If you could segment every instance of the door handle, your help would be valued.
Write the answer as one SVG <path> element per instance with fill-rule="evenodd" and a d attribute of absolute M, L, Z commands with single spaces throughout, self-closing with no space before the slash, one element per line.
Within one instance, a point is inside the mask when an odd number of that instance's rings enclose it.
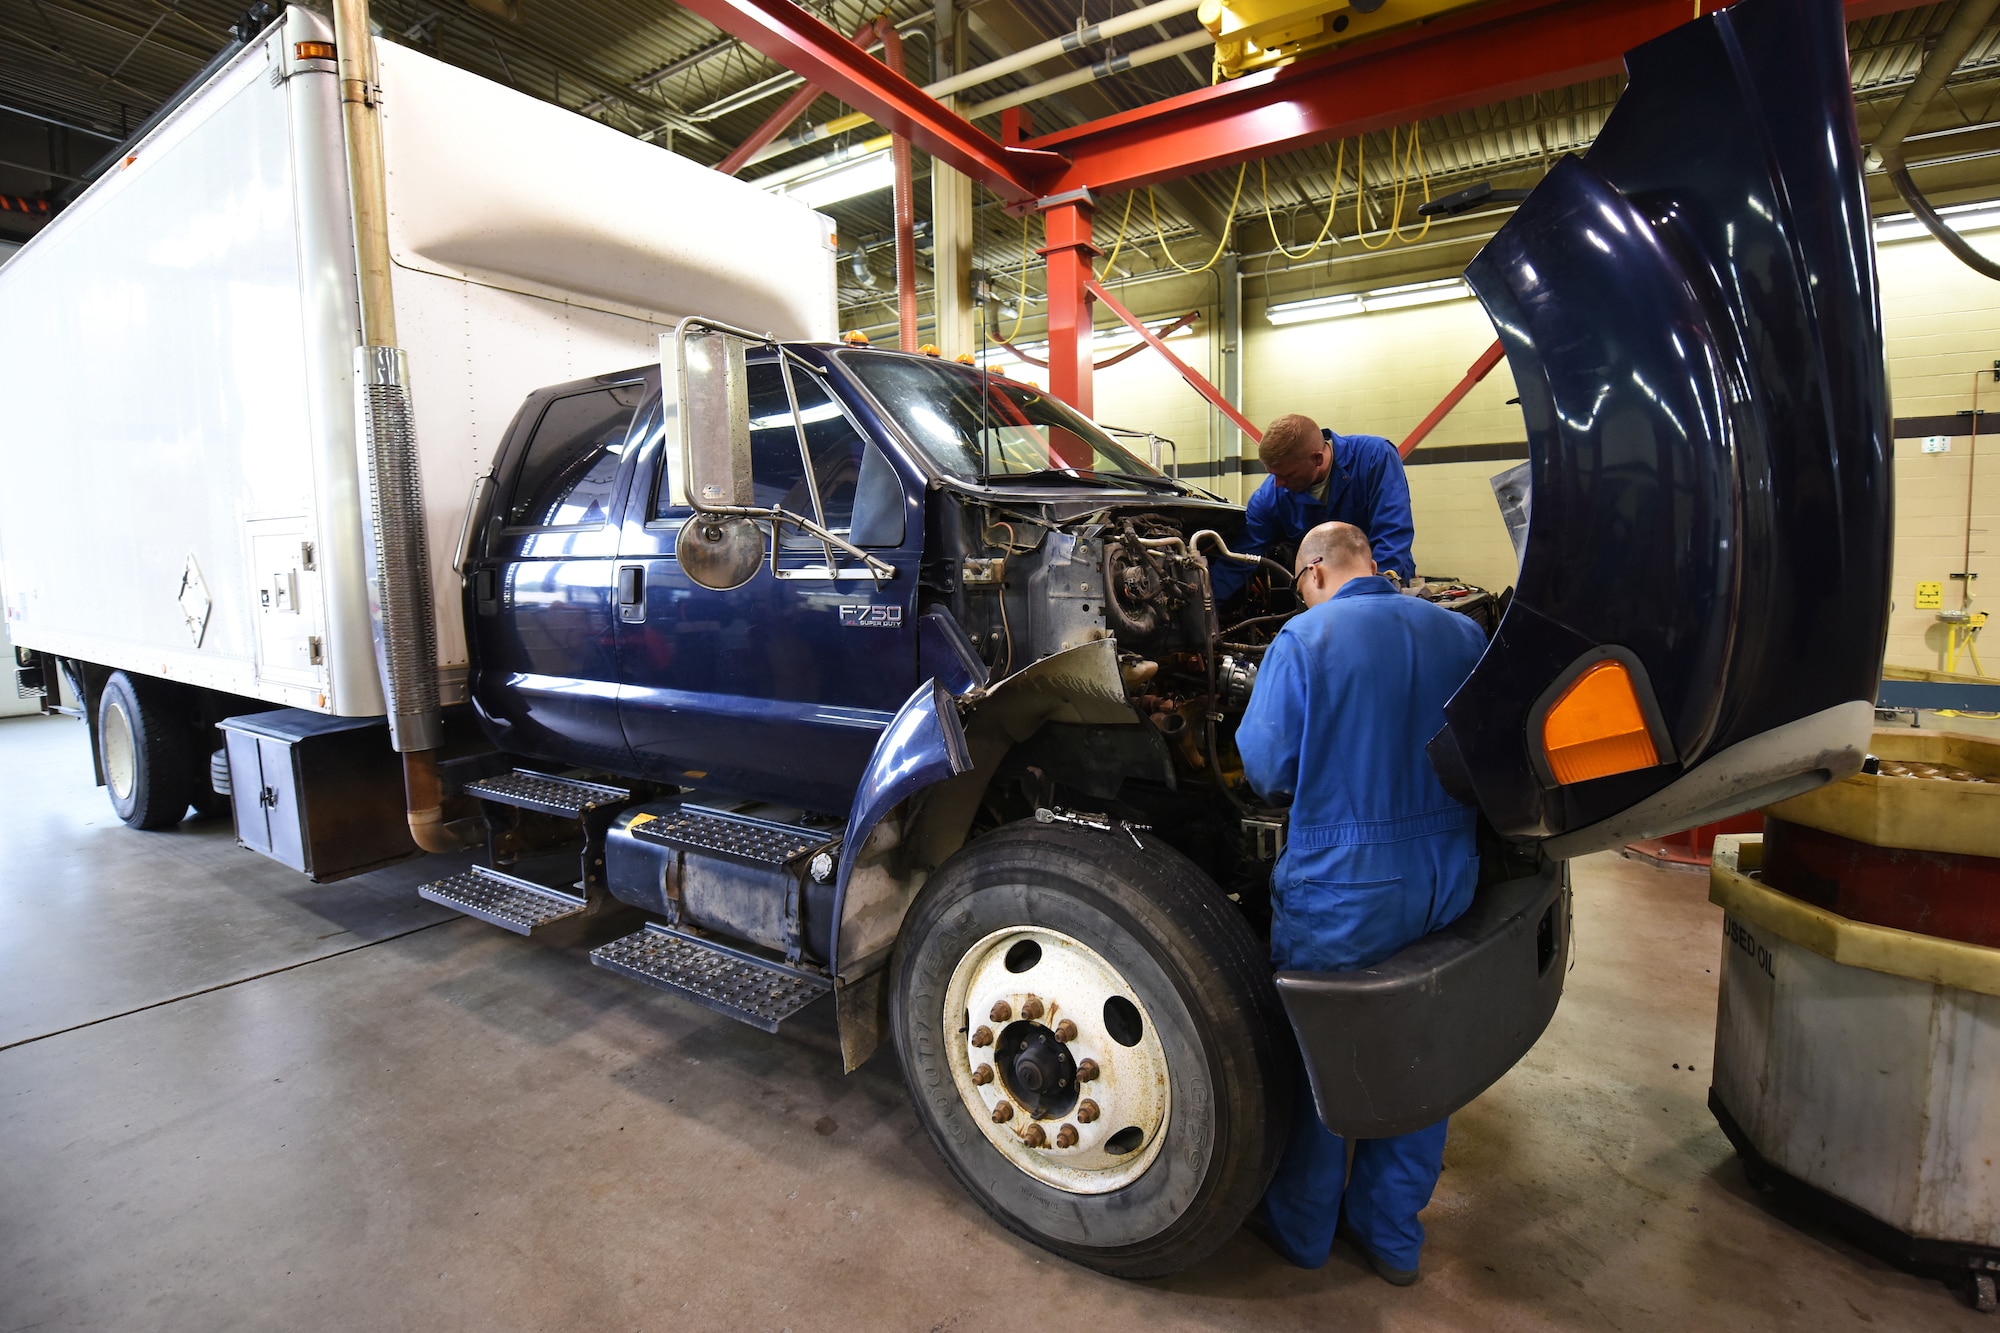
<path fill-rule="evenodd" d="M 620 618 L 626 623 L 643 623 L 645 619 L 645 567 L 641 565 L 620 565 L 617 570 L 616 595 Z"/>
<path fill-rule="evenodd" d="M 480 568 L 473 573 L 473 587 L 476 613 L 482 615 L 494 615 L 498 610 L 497 572 L 491 568 Z"/>

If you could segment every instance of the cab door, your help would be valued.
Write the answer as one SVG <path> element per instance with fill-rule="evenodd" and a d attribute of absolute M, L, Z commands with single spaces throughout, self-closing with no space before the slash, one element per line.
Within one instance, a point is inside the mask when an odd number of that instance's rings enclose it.
<path fill-rule="evenodd" d="M 1840 7 L 1801 0 L 1746 0 L 1628 53 L 1629 85 L 1588 154 L 1559 163 L 1466 271 L 1503 340 L 1529 430 L 1530 520 L 1515 594 L 1481 663 L 1452 702 L 1431 753 L 1447 786 L 1480 808 L 1497 831 L 1563 858 L 1747 811 L 1858 770 L 1868 747 L 1890 600 L 1892 425 L 1871 233 Z"/>
<path fill-rule="evenodd" d="M 613 599 L 621 504 L 632 474 L 627 449 L 645 383 L 637 371 L 543 389 L 526 402 L 495 465 L 496 491 L 487 512 L 478 556 L 467 570 L 467 621 L 475 648 L 471 697 L 487 734 L 504 749 L 559 764 L 625 771 L 629 756 L 617 710 L 616 624 Z"/>
<path fill-rule="evenodd" d="M 896 576 L 878 581 L 854 560 L 793 529 L 781 529 L 776 554 L 745 585 L 729 591 L 706 590 L 688 578 L 675 559 L 675 540 L 690 511 L 674 504 L 665 473 L 669 455 L 656 413 L 644 466 L 649 482 L 628 512 L 620 554 L 619 639 L 620 715 L 636 772 L 647 777 L 836 814 L 844 812 L 881 731 L 917 684 L 915 590 L 922 531 L 919 481 L 906 477 L 893 457 L 857 426 L 817 367 L 792 363 L 796 417 L 775 355 L 752 355 L 747 368 L 755 503 L 811 516 L 814 504 L 799 440 L 804 436 L 826 526 L 891 564 Z"/>

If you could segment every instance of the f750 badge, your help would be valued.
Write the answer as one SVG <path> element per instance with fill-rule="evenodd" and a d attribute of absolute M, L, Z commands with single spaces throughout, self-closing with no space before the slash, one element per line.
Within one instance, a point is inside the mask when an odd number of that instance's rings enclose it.
<path fill-rule="evenodd" d="M 844 627 L 898 629 L 903 624 L 903 609 L 900 605 L 844 604 L 839 607 L 840 623 Z"/>

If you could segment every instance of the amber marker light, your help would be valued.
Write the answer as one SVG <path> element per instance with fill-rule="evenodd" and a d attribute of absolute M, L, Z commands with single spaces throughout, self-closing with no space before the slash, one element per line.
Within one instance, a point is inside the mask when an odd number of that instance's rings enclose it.
<path fill-rule="evenodd" d="M 332 43 L 315 41 L 302 41 L 295 44 L 295 58 L 299 60 L 335 60 L 337 56 L 336 46 Z"/>
<path fill-rule="evenodd" d="M 1542 724 L 1542 746 L 1556 781 L 1566 785 L 1657 765 L 1661 762 L 1640 704 L 1631 672 L 1622 662 L 1606 659 L 1587 668 L 1548 709 Z"/>

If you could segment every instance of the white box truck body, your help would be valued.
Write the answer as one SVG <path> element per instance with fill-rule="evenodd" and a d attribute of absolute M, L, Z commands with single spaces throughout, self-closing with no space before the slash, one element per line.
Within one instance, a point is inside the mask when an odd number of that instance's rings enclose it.
<path fill-rule="evenodd" d="M 0 591 L 11 641 L 45 653 L 323 713 L 368 717 L 385 711 L 370 629 L 354 414 L 354 351 L 362 339 L 337 75 L 332 59 L 302 58 L 300 43 L 332 42 L 328 23 L 293 8 L 134 146 L 126 158 L 0 269 L 0 467 Z M 836 330 L 832 223 L 807 208 L 410 50 L 378 40 L 397 328 L 410 362 L 444 703 L 464 699 L 467 655 L 453 557 L 468 494 L 525 396 L 537 387 L 654 360 L 658 335 L 695 310 L 790 338 L 830 338 Z"/>

